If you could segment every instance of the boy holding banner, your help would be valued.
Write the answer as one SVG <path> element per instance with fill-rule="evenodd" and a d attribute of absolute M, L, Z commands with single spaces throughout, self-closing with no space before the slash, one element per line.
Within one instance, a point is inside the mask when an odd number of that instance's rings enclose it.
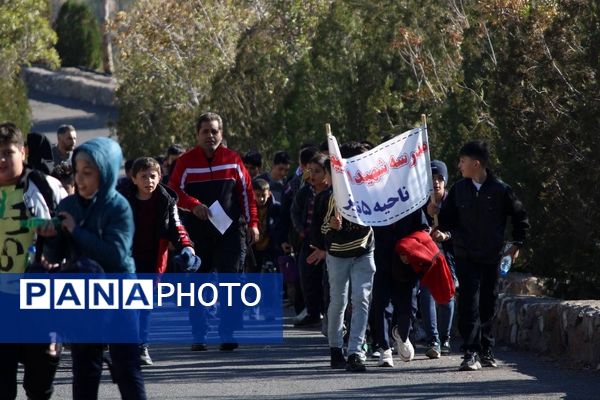
<path fill-rule="evenodd" d="M 472 141 L 465 144 L 460 150 L 458 168 L 464 178 L 453 185 L 439 215 L 440 225 L 437 236 L 449 231 L 452 237 L 458 278 L 460 286 L 459 315 L 459 330 L 464 342 L 462 348 L 465 354 L 459 370 L 468 371 L 476 370 L 482 367 L 498 367 L 492 352 L 494 341 L 492 332 L 497 296 L 497 285 L 499 277 L 498 263 L 503 255 L 508 254 L 515 260 L 525 240 L 529 224 L 525 209 L 510 187 L 494 176 L 489 168 L 489 152 L 487 144 L 482 141 Z M 512 222 L 512 245 L 505 254 L 502 253 L 506 221 L 510 215 Z"/>
<path fill-rule="evenodd" d="M 314 250 L 307 260 L 310 264 L 320 258 L 324 248 L 326 252 L 326 259 L 330 290 L 330 301 L 327 313 L 328 324 L 327 328 L 331 359 L 331 368 L 338 369 L 344 368 L 351 372 L 366 372 L 365 357 L 362 348 L 365 338 L 372 287 L 375 270 L 373 229 L 369 226 L 358 225 L 342 218 L 336 209 L 336 202 L 332 191 L 327 191 L 327 197 L 322 200 L 320 195 L 318 204 L 326 204 L 324 209 L 315 208 L 312 241 Z M 344 315 L 348 301 L 349 287 L 351 287 L 352 314 L 348 348 L 348 361 L 344 359 L 342 352 Z M 359 142 L 351 142 L 340 147 L 342 157 L 347 158 L 363 153 L 367 149 Z M 325 167 L 331 175 L 331 166 L 328 162 Z"/>

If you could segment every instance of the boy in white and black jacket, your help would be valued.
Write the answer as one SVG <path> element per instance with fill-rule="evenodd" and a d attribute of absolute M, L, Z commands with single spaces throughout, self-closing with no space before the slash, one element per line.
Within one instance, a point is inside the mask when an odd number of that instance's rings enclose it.
<path fill-rule="evenodd" d="M 34 217 L 48 219 L 52 217 L 55 207 L 67 194 L 57 180 L 42 173 L 25 167 L 25 153 L 22 132 L 12 123 L 7 122 L 0 124 L 0 197 L 2 205 L 0 209 L 0 237 L 5 246 L 5 252 L 0 263 L 0 273 L 21 274 L 25 272 L 31 259 L 28 260 L 29 250 L 36 241 L 35 229 L 20 224 Z M 24 365 L 23 385 L 28 398 L 37 399 L 49 399 L 53 392 L 53 381 L 59 361 L 60 349 L 56 344 L 42 343 L 1 343 L 0 348 L 0 399 L 13 399 L 17 397 L 17 374 L 19 361 Z M 9 287 L 1 287 L 0 291 L 10 296 L 18 294 Z M 11 244 L 13 251 L 6 251 L 6 243 Z M 38 238 L 38 251 L 41 246 L 41 238 Z M 37 262 L 42 254 L 37 253 Z"/>

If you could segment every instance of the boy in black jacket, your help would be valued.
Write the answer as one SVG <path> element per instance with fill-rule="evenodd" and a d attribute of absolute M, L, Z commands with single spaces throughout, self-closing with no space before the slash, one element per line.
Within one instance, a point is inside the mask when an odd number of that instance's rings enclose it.
<path fill-rule="evenodd" d="M 264 179 L 257 178 L 252 181 L 258 211 L 259 227 L 259 240 L 252 245 L 252 249 L 256 262 L 257 270 L 252 272 L 275 272 L 277 258 L 282 252 L 280 247 L 281 243 L 281 235 L 279 231 L 279 221 L 281 209 L 280 203 L 275 200 L 270 189 L 270 184 Z"/>
<path fill-rule="evenodd" d="M 175 245 L 177 251 L 186 254 L 189 258 L 196 259 L 193 247 L 187 232 L 179 218 L 177 206 L 177 196 L 174 191 L 160 183 L 161 178 L 160 165 L 155 159 L 146 157 L 136 159 L 132 167 L 131 181 L 120 188 L 121 193 L 125 196 L 131 206 L 133 212 L 135 228 L 132 251 L 137 273 L 165 273 L 167 266 L 169 241 Z M 140 362 L 144 365 L 153 365 L 147 346 L 149 320 L 150 312 L 143 309 L 140 313 Z"/>
<path fill-rule="evenodd" d="M 454 184 L 450 191 L 446 202 L 439 215 L 440 229 L 433 235 L 447 235 L 442 232 L 449 232 L 453 241 L 457 272 L 460 287 L 459 314 L 459 330 L 464 342 L 462 348 L 465 354 L 460 370 L 478 370 L 481 366 L 498 367 L 492 352 L 494 342 L 492 327 L 497 297 L 497 286 L 499 275 L 498 264 L 502 256 L 507 254 L 516 259 L 525 240 L 529 224 L 525 209 L 510 187 L 494 176 L 488 168 L 489 162 L 489 151 L 486 143 L 482 141 L 473 141 L 465 144 L 460 150 L 458 167 L 464 179 Z M 511 216 L 513 245 L 503 254 L 502 250 L 507 217 Z M 446 238 L 434 238 L 434 240 L 442 240 Z"/>

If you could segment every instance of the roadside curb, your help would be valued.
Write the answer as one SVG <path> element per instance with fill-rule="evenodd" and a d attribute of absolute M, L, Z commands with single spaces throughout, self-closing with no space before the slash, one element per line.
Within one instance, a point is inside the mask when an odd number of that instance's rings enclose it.
<path fill-rule="evenodd" d="M 517 293 L 509 291 L 500 295 L 494 332 L 498 344 L 507 345 L 515 349 L 531 351 L 560 360 L 566 364 L 573 366 L 600 370 L 600 300 L 563 300 L 539 295 L 539 293 Z"/>

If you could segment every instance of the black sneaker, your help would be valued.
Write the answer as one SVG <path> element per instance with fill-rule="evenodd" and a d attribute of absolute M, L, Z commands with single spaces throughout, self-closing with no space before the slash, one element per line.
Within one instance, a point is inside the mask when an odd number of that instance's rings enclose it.
<path fill-rule="evenodd" d="M 441 344 L 440 349 L 441 347 L 441 354 L 444 355 L 449 355 L 451 354 L 451 350 L 450 341 L 448 340 L 444 340 Z"/>
<path fill-rule="evenodd" d="M 364 372 L 366 371 L 366 367 L 364 359 L 362 358 L 360 354 L 354 353 L 349 356 L 346 365 L 346 371 L 353 372 Z"/>
<path fill-rule="evenodd" d="M 431 359 L 435 359 L 440 358 L 441 354 L 441 349 L 440 344 L 436 341 L 430 341 L 427 346 L 428 348 L 426 352 L 426 356 Z"/>
<path fill-rule="evenodd" d="M 191 347 L 191 351 L 206 351 L 208 348 L 208 346 L 204 343 L 193 343 Z"/>
<path fill-rule="evenodd" d="M 482 368 L 481 363 L 480 363 L 478 354 L 474 352 L 473 353 L 469 352 L 466 352 L 463 358 L 463 361 L 460 366 L 459 371 L 474 371 L 478 370 Z"/>
<path fill-rule="evenodd" d="M 315 316 L 307 315 L 299 321 L 294 324 L 294 327 L 299 328 L 306 328 L 317 327 L 321 325 L 321 319 L 319 315 Z"/>
<path fill-rule="evenodd" d="M 342 349 L 340 348 L 330 348 L 330 365 L 332 369 L 342 369 L 346 368 L 346 361 L 343 355 Z"/>
<path fill-rule="evenodd" d="M 498 365 L 495 359 L 491 350 L 492 349 L 485 349 L 480 353 L 480 357 L 481 365 L 484 367 L 489 367 L 496 368 L 499 366 Z"/>
<path fill-rule="evenodd" d="M 221 351 L 232 351 L 238 348 L 239 347 L 238 343 L 233 343 L 233 342 L 231 343 L 221 343 L 219 349 Z"/>

